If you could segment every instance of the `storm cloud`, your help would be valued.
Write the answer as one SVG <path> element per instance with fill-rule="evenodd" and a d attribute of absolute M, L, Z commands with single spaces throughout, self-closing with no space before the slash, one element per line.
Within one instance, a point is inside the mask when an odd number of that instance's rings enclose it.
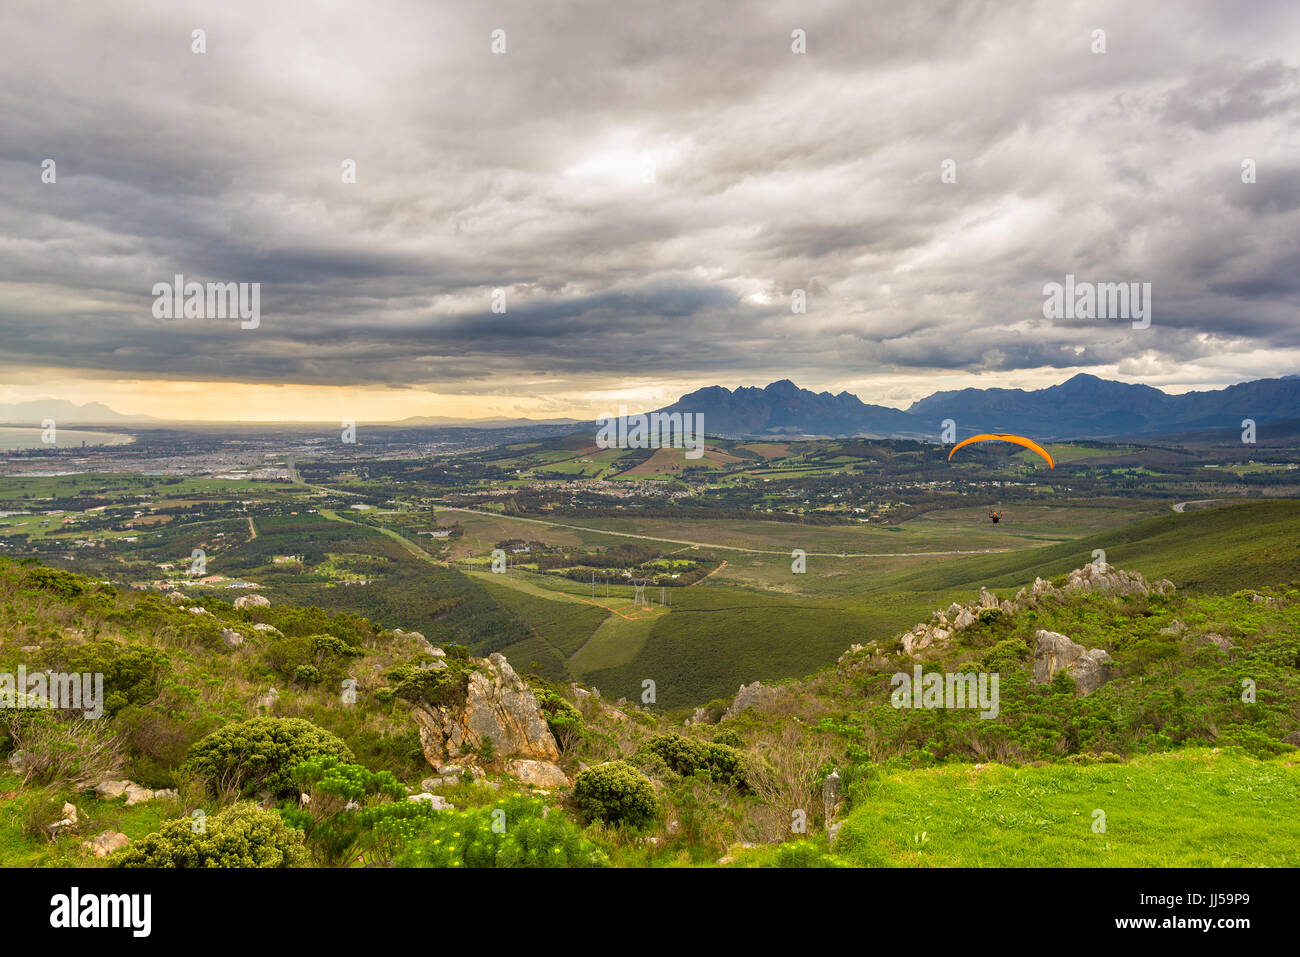
<path fill-rule="evenodd" d="M 0 382 L 34 368 L 100 379 L 198 379 L 267 384 L 380 386 L 499 396 L 541 391 L 610 397 L 626 382 L 750 385 L 781 378 L 900 405 L 939 386 L 1044 384 L 1080 370 L 1180 389 L 1300 371 L 1300 7 L 1290 3 L 850 2 L 374 2 L 9 2 L 0 18 Z M 1043 286 L 1069 275 L 1096 282 L 1151 282 L 1155 315 L 1149 330 L 1118 321 L 1044 319 Z M 213 319 L 155 320 L 151 287 L 178 274 L 195 281 L 262 283 L 259 328 Z M 793 291 L 804 290 L 807 313 L 791 312 Z M 44 160 L 56 161 L 57 182 L 42 182 Z M 794 30 L 806 34 L 806 54 L 792 51 Z M 343 182 L 344 161 L 356 162 L 356 183 Z M 207 52 L 193 53 L 193 31 L 202 29 Z M 493 52 L 493 30 L 504 30 L 505 53 Z"/>

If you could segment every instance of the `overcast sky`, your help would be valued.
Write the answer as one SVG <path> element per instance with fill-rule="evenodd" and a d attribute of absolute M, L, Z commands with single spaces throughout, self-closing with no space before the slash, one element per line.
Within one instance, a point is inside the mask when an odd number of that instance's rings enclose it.
<path fill-rule="evenodd" d="M 43 396 L 104 401 L 123 412 L 210 418 L 396 418 L 408 415 L 593 415 L 619 404 L 650 405 L 705 385 L 763 385 L 778 378 L 899 407 L 942 387 L 1052 385 L 1081 370 L 1178 392 L 1300 371 L 1300 5 L 1292 2 L 769 2 L 428 2 L 62 2 L 5 0 L 0 26 L 0 403 Z M 1087 281 L 1152 283 L 1151 328 L 1112 320 L 1044 319 L 1043 286 L 1070 273 Z M 180 272 L 187 280 L 261 283 L 260 327 L 215 319 L 156 320 L 151 288 Z M 792 290 L 806 290 L 807 314 L 791 313 Z M 806 31 L 806 54 L 792 52 L 793 30 Z M 1257 183 L 1241 182 L 1245 159 L 1255 160 Z M 42 183 L 43 160 L 55 160 L 56 183 Z M 206 53 L 192 52 L 194 29 L 206 31 Z M 342 182 L 345 159 L 356 161 L 356 184 Z M 505 314 L 491 312 L 495 289 L 505 290 Z M 492 52 L 495 29 L 505 30 L 506 53 Z M 957 182 L 940 178 L 951 158 Z"/>

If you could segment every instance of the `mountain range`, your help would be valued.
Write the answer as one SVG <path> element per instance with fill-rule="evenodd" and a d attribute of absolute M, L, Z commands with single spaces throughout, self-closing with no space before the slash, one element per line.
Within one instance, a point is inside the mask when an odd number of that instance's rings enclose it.
<path fill-rule="evenodd" d="M 1241 430 L 1243 419 L 1252 419 L 1259 426 L 1300 417 L 1300 376 L 1256 380 L 1217 390 L 1171 395 L 1150 386 L 1113 381 L 1080 373 L 1058 385 L 1036 390 L 992 388 L 937 392 L 902 410 L 867 404 L 850 393 L 814 393 L 784 379 L 762 388 L 743 387 L 732 390 L 717 386 L 696 390 L 658 412 L 701 412 L 707 434 L 732 437 L 861 436 L 875 438 L 936 438 L 945 419 L 953 419 L 959 437 L 982 432 L 1008 432 L 1050 439 L 1111 439 L 1219 429 Z"/>
<path fill-rule="evenodd" d="M 903 410 L 866 403 L 846 390 L 835 394 L 805 390 L 786 378 L 761 388 L 710 386 L 688 393 L 658 413 L 701 413 L 707 434 L 738 438 L 862 437 L 936 440 L 946 419 L 953 419 L 958 437 L 983 432 L 1008 432 L 1046 439 L 1112 439 L 1242 429 L 1242 420 L 1251 418 L 1258 427 L 1300 419 L 1300 375 L 1254 380 L 1222 389 L 1171 395 L 1153 387 L 1109 380 L 1079 373 L 1062 383 L 1037 390 L 990 388 L 935 392 Z M 102 403 L 79 405 L 64 400 L 47 399 L 0 406 L 0 424 L 37 425 L 46 417 L 67 425 L 163 425 L 163 420 L 141 415 L 121 415 Z M 471 420 L 446 417 L 415 417 L 387 424 L 404 427 L 474 427 L 482 429 L 579 425 L 578 419 L 489 419 Z"/>

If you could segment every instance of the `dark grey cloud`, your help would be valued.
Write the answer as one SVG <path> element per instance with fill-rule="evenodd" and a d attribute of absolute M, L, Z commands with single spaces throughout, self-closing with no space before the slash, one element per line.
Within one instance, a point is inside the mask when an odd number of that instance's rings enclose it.
<path fill-rule="evenodd" d="M 1291 4 L 1188 2 L 1032 3 L 668 2 L 647 6 L 564 0 L 548 3 L 92 2 L 49 4 L 16 0 L 0 12 L 0 374 L 34 366 L 114 378 L 224 379 L 265 383 L 379 385 L 506 393 L 545 379 L 571 391 L 607 391 L 630 379 L 738 385 L 785 377 L 820 388 L 877 377 L 1105 370 L 1165 383 L 1199 384 L 1298 371 L 1300 236 L 1300 10 Z M 1152 328 L 1043 319 L 1042 286 L 1072 273 L 1082 280 L 1152 282 L 1156 299 Z M 212 320 L 153 320 L 151 286 L 178 273 L 197 281 L 262 282 L 262 327 L 253 331 Z M 508 53 L 490 53 L 490 31 L 506 29 Z M 44 158 L 57 160 L 58 184 L 40 183 Z M 789 311 L 794 288 L 808 292 L 807 315 Z M 192 29 L 207 30 L 207 54 L 190 52 Z M 807 55 L 790 53 L 793 29 L 807 31 Z M 342 160 L 357 161 L 358 183 L 340 183 Z M 506 290 L 507 314 L 490 312 L 493 290 Z M 1242 160 L 1256 161 L 1258 182 L 1241 183 Z M 957 183 L 940 182 L 940 163 L 955 160 Z M 1106 30 L 1107 53 L 1089 52 L 1096 28 Z"/>

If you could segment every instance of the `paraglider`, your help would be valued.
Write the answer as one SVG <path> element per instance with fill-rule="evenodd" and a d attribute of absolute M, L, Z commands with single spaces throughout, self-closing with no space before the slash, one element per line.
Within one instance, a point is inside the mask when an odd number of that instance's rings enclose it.
<path fill-rule="evenodd" d="M 991 522 L 995 524 L 999 523 L 1001 516 L 1000 512 L 994 510 L 990 510 L 988 514 Z"/>
<path fill-rule="evenodd" d="M 972 443 L 993 440 L 1011 442 L 1025 447 L 1037 453 L 1046 460 L 1050 468 L 1054 468 L 1054 463 L 1049 453 L 1032 440 L 1021 436 L 1004 433 L 985 433 L 972 436 L 954 445 L 947 459 L 951 460 L 953 454 L 959 449 Z"/>

